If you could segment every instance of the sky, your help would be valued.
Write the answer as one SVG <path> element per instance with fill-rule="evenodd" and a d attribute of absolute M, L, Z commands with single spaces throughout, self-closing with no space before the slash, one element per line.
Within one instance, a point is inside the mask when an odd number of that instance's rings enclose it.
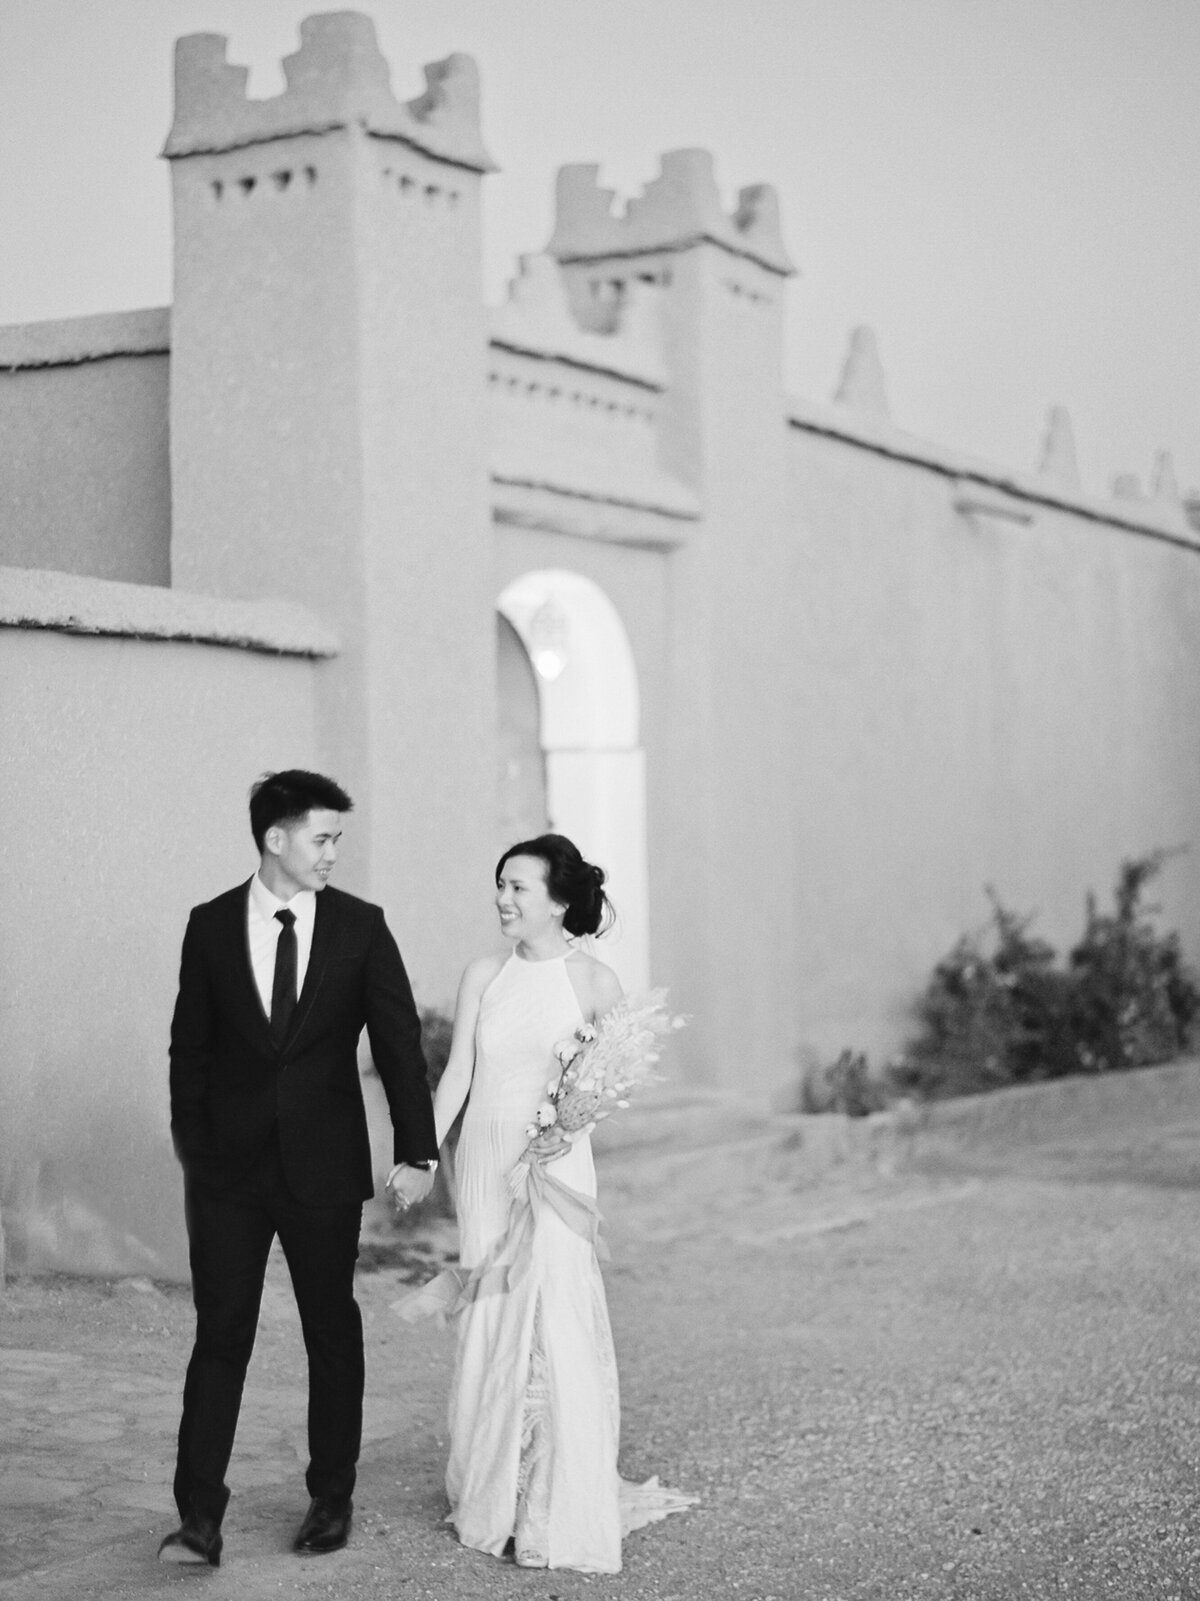
<path fill-rule="evenodd" d="M 482 75 L 484 138 L 501 171 L 485 181 L 485 296 L 499 302 L 521 254 L 542 249 L 551 232 L 554 172 L 568 161 L 600 162 L 602 182 L 627 198 L 654 176 L 663 150 L 708 147 L 729 209 L 746 184 L 769 182 L 779 189 L 785 238 L 801 275 L 790 284 L 785 379 L 795 396 L 824 401 L 835 391 L 850 330 L 863 322 L 876 330 L 896 425 L 1006 467 L 1034 467 L 1051 404 L 1069 408 L 1086 491 L 1103 495 L 1117 472 L 1149 476 L 1156 450 L 1170 449 L 1183 490 L 1200 487 L 1200 0 L 374 0 L 357 7 L 374 18 L 399 99 L 421 92 L 423 63 L 462 49 L 476 58 Z M 299 19 L 321 8 L 314 0 L 0 0 L 0 324 L 170 302 L 171 248 L 168 171 L 157 157 L 170 124 L 172 41 L 190 31 L 227 34 L 230 59 L 251 67 L 250 93 L 269 96 L 283 87 L 279 60 L 297 47 Z"/>

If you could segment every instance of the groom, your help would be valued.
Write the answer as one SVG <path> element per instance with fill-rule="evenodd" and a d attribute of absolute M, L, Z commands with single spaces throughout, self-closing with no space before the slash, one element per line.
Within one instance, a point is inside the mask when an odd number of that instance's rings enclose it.
<path fill-rule="evenodd" d="M 250 824 L 261 860 L 253 879 L 192 910 L 184 939 L 170 1050 L 171 1127 L 183 1173 L 197 1334 L 185 1381 L 174 1490 L 182 1525 L 161 1542 L 161 1561 L 218 1566 L 222 1547 L 221 1523 L 229 1495 L 225 1482 L 271 1245 L 278 1235 L 289 1269 L 309 1358 L 309 1508 L 296 1539 L 295 1550 L 309 1555 L 339 1549 L 348 1539 L 361 1430 L 364 1364 L 361 1316 L 352 1290 L 363 1202 L 374 1193 L 371 1158 L 356 1050 L 365 1025 L 394 1128 L 394 1162 L 388 1181 L 405 1203 L 422 1198 L 432 1186 L 437 1149 L 418 1018 L 405 968 L 380 908 L 327 886 L 351 800 L 334 781 L 317 774 L 291 769 L 265 777 L 251 791 Z"/>

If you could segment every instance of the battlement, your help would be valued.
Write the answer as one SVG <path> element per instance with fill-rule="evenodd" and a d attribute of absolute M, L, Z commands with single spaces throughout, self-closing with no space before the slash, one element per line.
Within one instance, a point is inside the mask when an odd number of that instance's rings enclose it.
<path fill-rule="evenodd" d="M 172 160 L 200 154 L 214 154 L 276 139 L 322 133 L 357 125 L 376 136 L 396 139 L 450 163 L 479 172 L 496 170 L 482 143 L 479 119 L 479 81 L 474 60 L 460 53 L 425 67 L 426 91 L 417 98 L 403 103 L 392 94 L 388 64 L 380 51 L 372 20 L 349 11 L 307 17 L 300 25 L 301 49 L 283 60 L 287 88 L 277 96 L 256 101 L 247 95 L 248 68 L 228 63 L 226 37 L 214 34 L 194 34 L 177 40 L 175 60 L 175 119 L 162 154 Z"/>
<path fill-rule="evenodd" d="M 612 333 L 599 334 L 581 327 L 571 312 L 559 265 L 549 255 L 528 255 L 520 258 L 518 276 L 510 283 L 507 301 L 491 313 L 491 344 L 504 348 L 562 361 L 576 368 L 614 374 L 653 391 L 666 387 L 667 380 L 653 289 L 636 284 L 636 293 L 622 306 L 619 324 Z"/>
<path fill-rule="evenodd" d="M 715 178 L 711 153 L 700 148 L 670 151 L 662 156 L 659 176 L 645 186 L 641 195 L 630 199 L 622 215 L 614 212 L 615 190 L 600 188 L 596 164 L 573 164 L 560 169 L 557 186 L 555 227 L 547 252 L 565 263 L 680 250 L 705 240 L 784 277 L 796 273 L 783 242 L 777 196 L 773 186 L 762 184 L 740 189 L 735 211 L 726 213 Z"/>

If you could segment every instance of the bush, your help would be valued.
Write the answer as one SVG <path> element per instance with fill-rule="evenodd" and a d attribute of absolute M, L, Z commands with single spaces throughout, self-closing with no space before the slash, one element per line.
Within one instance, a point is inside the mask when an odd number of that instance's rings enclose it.
<path fill-rule="evenodd" d="M 1150 918 L 1160 909 L 1143 905 L 1144 890 L 1171 854 L 1160 850 L 1121 865 L 1111 914 L 1101 914 L 1089 894 L 1085 932 L 1061 967 L 1051 946 L 1029 933 L 1031 918 L 1012 914 L 989 889 L 993 916 L 982 934 L 963 937 L 937 967 L 916 1008 L 920 1031 L 887 1075 L 895 1088 L 930 1098 L 977 1093 L 1004 1085 L 1164 1062 L 1189 1048 L 1200 1007 L 1200 983 L 1184 962 L 1177 934 L 1159 935 Z"/>
<path fill-rule="evenodd" d="M 1094 1071 L 1128 1068 L 1167 1060 L 1189 1048 L 1200 1007 L 1200 986 L 1184 962 L 1177 933 L 1159 936 L 1149 918 L 1161 908 L 1142 906 L 1144 887 L 1160 870 L 1169 853 L 1160 851 L 1122 865 L 1114 895 L 1115 909 L 1112 915 L 1101 915 L 1089 894 L 1085 935 L 1069 955 L 1070 974 L 1077 997 L 1076 1029 L 1084 1067 Z"/>
<path fill-rule="evenodd" d="M 811 1113 L 839 1113 L 854 1117 L 860 1117 L 884 1109 L 889 1099 L 889 1087 L 885 1080 L 871 1074 L 866 1055 L 845 1048 L 835 1061 L 815 1074 L 803 1076 L 799 1110 Z"/>
<path fill-rule="evenodd" d="M 428 1068 L 428 1078 L 431 1091 L 435 1091 L 446 1068 L 452 1040 L 453 1024 L 452 1019 L 433 1007 L 420 1007 L 418 1011 L 422 1029 L 421 1042 Z"/>

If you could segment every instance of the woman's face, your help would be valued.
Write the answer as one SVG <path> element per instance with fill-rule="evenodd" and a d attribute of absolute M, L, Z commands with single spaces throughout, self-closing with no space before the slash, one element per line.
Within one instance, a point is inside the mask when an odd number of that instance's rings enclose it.
<path fill-rule="evenodd" d="M 511 857 L 504 863 L 497 882 L 496 903 L 502 931 L 506 937 L 516 940 L 535 941 L 561 923 L 564 909 L 551 900 L 546 886 L 547 866 L 540 858 L 519 855 Z"/>

